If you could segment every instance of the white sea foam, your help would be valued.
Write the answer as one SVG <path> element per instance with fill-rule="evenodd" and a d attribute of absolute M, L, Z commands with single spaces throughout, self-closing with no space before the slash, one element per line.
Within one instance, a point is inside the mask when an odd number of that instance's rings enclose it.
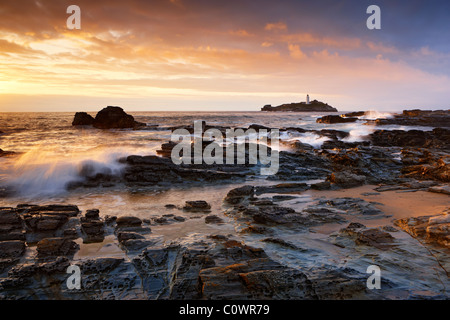
<path fill-rule="evenodd" d="M 381 112 L 374 110 L 368 110 L 370 111 L 366 111 L 364 116 L 360 117 L 360 119 L 368 119 L 372 120 L 376 119 L 385 118 L 385 119 L 392 118 L 394 114 L 393 113 L 385 112 Z"/>
<path fill-rule="evenodd" d="M 375 126 L 367 125 L 359 125 L 349 131 L 349 136 L 345 138 L 342 139 L 342 141 L 349 142 L 364 141 L 369 140 L 369 135 L 373 133 L 376 130 Z"/>
<path fill-rule="evenodd" d="M 290 139 L 289 141 L 299 141 L 303 143 L 308 144 L 312 146 L 317 149 L 321 147 L 324 142 L 330 140 L 329 138 L 325 136 L 321 136 L 312 132 L 306 132 L 304 133 L 300 133 L 295 137 Z"/>
<path fill-rule="evenodd" d="M 86 177 L 90 177 L 100 174 L 120 175 L 125 165 L 116 160 L 131 153 L 124 151 L 120 152 L 108 150 L 100 150 L 79 154 L 67 154 L 63 156 L 58 156 L 53 153 L 44 151 L 39 148 L 34 148 L 20 157 L 10 169 L 8 174 L 5 179 L 6 184 L 15 190 L 19 195 L 32 198 L 46 196 L 53 196 L 65 193 L 67 185 L 71 182 L 83 181 Z"/>

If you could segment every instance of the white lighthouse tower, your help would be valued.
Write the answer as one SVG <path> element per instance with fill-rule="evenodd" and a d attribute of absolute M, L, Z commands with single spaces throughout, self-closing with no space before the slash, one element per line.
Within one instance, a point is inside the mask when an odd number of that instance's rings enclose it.
<path fill-rule="evenodd" d="M 306 104 L 310 104 L 310 101 L 309 94 L 307 94 L 306 99 Z"/>

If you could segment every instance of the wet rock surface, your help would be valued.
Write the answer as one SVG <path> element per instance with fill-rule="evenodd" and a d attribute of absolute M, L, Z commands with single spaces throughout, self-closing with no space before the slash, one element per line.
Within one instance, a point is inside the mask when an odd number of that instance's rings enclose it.
<path fill-rule="evenodd" d="M 445 211 L 442 215 L 432 216 L 425 216 L 413 218 L 400 219 L 395 221 L 395 225 L 399 227 L 407 232 L 414 237 L 424 241 L 428 243 L 435 244 L 442 246 L 446 248 L 450 248 L 450 215 Z"/>
<path fill-rule="evenodd" d="M 234 188 L 224 195 L 224 215 L 210 214 L 205 217 L 204 224 L 216 226 L 235 222 L 238 233 L 230 235 L 192 233 L 176 240 L 164 241 L 157 231 L 151 230 L 147 225 L 164 226 L 156 221 L 163 217 L 181 224 L 189 221 L 173 214 L 167 214 L 148 219 L 131 216 L 103 217 L 97 208 L 88 210 L 83 214 L 76 206 L 45 206 L 21 205 L 15 208 L 1 208 L 0 225 L 6 229 L 27 231 L 26 237 L 30 239 L 44 238 L 35 243 L 22 240 L 0 240 L 0 288 L 2 299 L 194 299 L 323 299 L 398 298 L 399 290 L 411 298 L 420 298 L 421 285 L 405 293 L 404 284 L 408 275 L 400 277 L 397 273 L 404 268 L 414 269 L 417 258 L 412 258 L 417 250 L 409 240 L 396 237 L 399 229 L 389 225 L 382 228 L 371 228 L 357 222 L 348 222 L 355 217 L 359 219 L 382 219 L 386 216 L 376 203 L 371 203 L 358 198 L 317 199 L 315 203 L 298 210 L 277 203 L 290 203 L 298 198 L 271 193 L 271 189 L 263 189 L 257 198 L 253 185 Z M 442 249 L 448 248 L 449 242 L 448 213 L 436 216 L 399 220 L 394 224 L 410 234 Z M 315 244 L 297 240 L 311 233 L 313 229 L 324 225 L 342 225 L 339 230 L 320 240 L 326 248 L 333 247 L 347 256 L 347 266 L 335 265 L 327 258 L 329 250 Z M 85 241 L 87 236 L 102 236 L 105 249 L 111 239 L 122 253 L 118 256 L 78 257 L 79 253 L 86 246 L 101 242 Z M 365 268 L 373 263 L 387 266 L 396 275 L 382 280 L 383 291 L 367 290 Z M 50 216 L 67 217 L 44 231 L 38 228 L 29 229 L 30 217 L 42 218 L 44 211 Z M 81 269 L 81 290 L 67 289 L 67 269 L 72 264 Z M 436 248 L 434 256 L 443 268 L 447 268 L 448 258 Z M 433 258 L 422 263 L 420 268 L 427 268 L 437 261 Z M 432 297 L 442 297 L 449 293 L 442 291 L 432 293 Z M 294 255 L 297 262 L 295 268 L 289 258 Z M 296 238 L 286 238 L 292 231 Z M 65 236 L 67 230 L 77 231 Z M 202 201 L 201 209 L 207 207 Z M 289 188 L 282 190 L 289 194 Z"/>
<path fill-rule="evenodd" d="M 159 156 L 129 156 L 118 161 L 124 168 L 118 176 L 108 172 L 92 176 L 88 168 L 82 172 L 86 179 L 77 186 L 93 188 L 119 185 L 132 193 L 185 187 L 217 185 L 224 182 L 213 200 L 199 193 L 180 201 L 175 197 L 167 201 L 174 204 L 148 209 L 148 216 L 135 216 L 132 210 L 106 216 L 89 206 L 84 213 L 75 205 L 38 205 L 26 204 L 0 208 L 0 299 L 448 299 L 450 295 L 449 221 L 447 212 L 394 220 L 380 203 L 357 197 L 329 196 L 328 191 L 336 192 L 369 184 L 374 186 L 374 192 L 365 192 L 364 197 L 381 196 L 387 191 L 403 192 L 430 191 L 441 197 L 449 197 L 448 129 L 437 128 L 432 131 L 376 131 L 364 141 L 345 141 L 351 134 L 337 129 L 309 130 L 300 128 L 284 128 L 283 131 L 311 134 L 328 139 L 320 148 L 300 141 L 290 141 L 280 153 L 280 168 L 276 175 L 255 179 L 261 166 L 248 163 L 248 153 L 244 166 L 194 164 L 175 165 L 169 157 L 175 143 L 162 144 Z M 366 284 L 369 265 L 378 265 L 383 269 L 382 290 L 369 290 Z M 82 274 L 80 291 L 67 289 L 67 268 L 71 265 L 79 266 Z M 432 115 L 410 113 L 403 116 L 410 118 L 424 118 Z M 267 129 L 253 123 L 252 128 Z"/>
<path fill-rule="evenodd" d="M 331 124 L 340 123 L 346 123 L 355 122 L 359 119 L 358 118 L 352 117 L 344 117 L 333 115 L 329 115 L 317 119 L 316 122 L 319 123 Z"/>
<path fill-rule="evenodd" d="M 400 125 L 423 126 L 438 127 L 450 127 L 450 110 L 438 110 L 434 111 L 422 110 L 415 109 L 417 110 L 404 110 L 402 114 L 394 115 L 394 118 L 382 119 L 378 119 L 374 122 L 378 125 L 389 125 L 393 124 Z"/>

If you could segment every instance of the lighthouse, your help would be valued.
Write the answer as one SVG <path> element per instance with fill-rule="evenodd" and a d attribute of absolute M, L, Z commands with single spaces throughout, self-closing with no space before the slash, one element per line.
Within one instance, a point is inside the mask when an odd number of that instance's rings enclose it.
<path fill-rule="evenodd" d="M 307 94 L 306 99 L 306 104 L 310 104 L 310 101 L 309 94 Z"/>

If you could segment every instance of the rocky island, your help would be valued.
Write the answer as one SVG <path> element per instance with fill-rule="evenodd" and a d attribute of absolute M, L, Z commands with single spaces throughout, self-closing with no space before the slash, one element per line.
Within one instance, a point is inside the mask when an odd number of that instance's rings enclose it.
<path fill-rule="evenodd" d="M 260 111 L 277 112 L 338 112 L 337 109 L 327 104 L 317 100 L 314 100 L 310 102 L 301 102 L 297 103 L 283 104 L 279 106 L 273 107 L 270 105 L 265 105 Z"/>
<path fill-rule="evenodd" d="M 134 117 L 126 113 L 122 108 L 114 106 L 108 106 L 97 113 L 95 118 L 85 112 L 77 112 L 74 117 L 72 124 L 74 126 L 92 126 L 99 129 L 124 129 L 131 128 L 135 129 L 141 127 L 145 127 L 146 124 L 135 121 Z"/>

